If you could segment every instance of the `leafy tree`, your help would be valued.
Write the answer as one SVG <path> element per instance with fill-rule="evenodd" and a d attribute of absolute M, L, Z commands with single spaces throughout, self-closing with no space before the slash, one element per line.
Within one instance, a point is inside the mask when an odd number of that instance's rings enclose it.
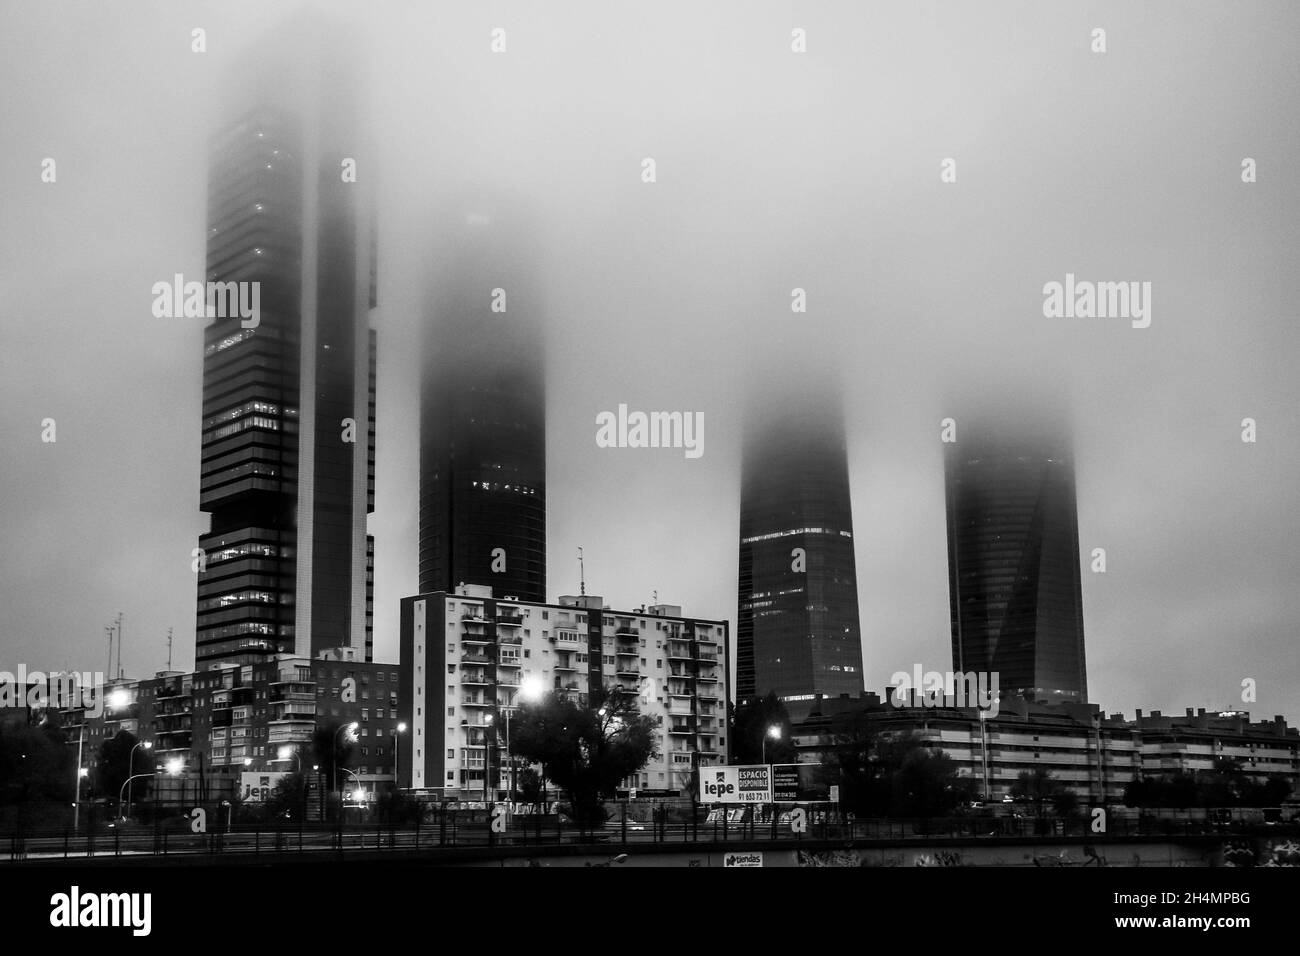
<path fill-rule="evenodd" d="M 797 751 L 791 738 L 791 722 L 784 704 L 772 691 L 764 696 L 736 706 L 732 712 L 731 727 L 731 756 L 733 764 L 759 764 L 764 762 L 764 749 L 767 763 L 797 763 Z M 779 740 L 766 735 L 773 726 L 781 728 Z"/>
<path fill-rule="evenodd" d="M 0 723 L 0 803 L 9 804 L 46 800 L 70 802 L 73 796 L 75 753 L 64 743 L 61 732 L 55 724 L 30 726 L 23 723 Z"/>
<path fill-rule="evenodd" d="M 536 804 L 543 802 L 543 787 L 541 775 L 531 767 L 524 767 L 516 770 L 516 796 L 521 803 Z M 514 734 L 512 725 L 512 738 Z"/>
<path fill-rule="evenodd" d="M 1026 800 L 1034 805 L 1036 815 L 1042 817 L 1044 804 L 1052 799 L 1059 789 L 1059 785 L 1048 769 L 1036 766 L 1032 771 L 1021 771 L 1010 789 L 1011 797 Z"/>
<path fill-rule="evenodd" d="M 300 822 L 304 820 L 307 807 L 307 780 L 304 773 L 297 771 L 283 776 L 272 790 L 266 801 L 265 812 L 268 822 Z"/>
<path fill-rule="evenodd" d="M 121 730 L 113 737 L 101 743 L 97 783 L 105 796 L 115 801 L 124 794 L 122 788 L 132 776 L 151 773 L 155 768 L 154 756 L 145 748 L 135 749 L 139 739 L 129 731 Z M 139 800 L 147 796 L 152 782 L 152 777 L 142 777 L 131 783 L 131 800 Z"/>
<path fill-rule="evenodd" d="M 964 797 L 966 788 L 959 782 L 956 763 L 943 751 L 934 751 L 922 745 L 918 738 L 912 737 L 903 753 L 901 763 L 892 775 L 893 810 L 897 815 L 927 818 L 950 813 Z"/>
<path fill-rule="evenodd" d="M 585 824 L 604 822 L 603 800 L 612 798 L 620 781 L 643 768 L 656 752 L 657 728 L 654 719 L 637 711 L 635 694 L 617 689 L 601 689 L 593 690 L 585 707 L 552 692 L 539 702 L 523 704 L 511 720 L 512 752 L 532 763 L 540 764 L 544 776 L 567 791 L 575 820 Z"/>

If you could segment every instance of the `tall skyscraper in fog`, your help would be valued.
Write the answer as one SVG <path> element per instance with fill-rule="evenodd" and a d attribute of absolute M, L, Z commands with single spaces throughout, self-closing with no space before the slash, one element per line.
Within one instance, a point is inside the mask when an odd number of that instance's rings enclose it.
<path fill-rule="evenodd" d="M 1067 428 L 1061 423 L 1025 424 L 1013 418 L 979 420 L 968 417 L 959 419 L 957 441 L 945 446 L 946 496 L 953 670 L 998 672 L 1001 691 L 1047 701 L 1087 701 L 1078 529 L 1073 458 Z"/>
<path fill-rule="evenodd" d="M 369 328 L 369 310 L 376 305 L 375 238 L 369 196 L 374 169 L 356 123 L 364 110 L 348 54 L 306 20 L 251 53 L 227 88 L 231 109 L 210 147 L 206 280 L 259 284 L 260 312 L 256 325 L 238 316 L 212 319 L 204 334 L 200 509 L 210 514 L 210 530 L 199 539 L 206 566 L 198 575 L 197 666 L 220 662 L 249 663 L 279 652 L 313 656 L 323 649 L 350 646 L 358 659 L 371 659 L 373 540 L 367 535 L 366 518 L 373 509 L 374 471 L 375 333 Z M 349 181 L 347 161 L 356 161 L 356 181 Z"/>
<path fill-rule="evenodd" d="M 419 591 L 454 593 L 459 584 L 488 585 L 499 596 L 534 602 L 546 602 L 546 453 L 543 313 L 522 223 L 491 204 L 460 212 L 438 227 L 445 229 L 423 344 L 419 505 Z"/>
<path fill-rule="evenodd" d="M 849 481 L 842 411 L 838 396 L 832 399 L 801 399 L 749 415 L 743 452 L 738 593 L 737 702 L 774 692 L 786 702 L 792 716 L 801 713 L 815 696 L 859 695 L 864 690 Z"/>

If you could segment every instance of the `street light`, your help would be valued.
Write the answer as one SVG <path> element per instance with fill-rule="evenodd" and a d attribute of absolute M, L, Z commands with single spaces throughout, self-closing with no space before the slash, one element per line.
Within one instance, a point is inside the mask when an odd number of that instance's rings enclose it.
<path fill-rule="evenodd" d="M 133 757 L 135 750 L 141 747 L 148 749 L 152 749 L 152 743 L 147 741 L 141 741 L 132 747 L 128 759 L 128 775 L 132 772 L 134 765 Z M 127 792 L 127 811 L 126 816 L 130 816 L 130 807 L 132 796 L 132 790 L 129 785 L 131 777 L 129 778 Z"/>
<path fill-rule="evenodd" d="M 542 696 L 544 685 L 542 680 L 538 675 L 528 674 L 522 678 L 520 686 L 510 694 L 505 708 L 506 722 L 506 756 L 509 775 L 509 801 L 513 805 L 515 798 L 515 770 L 511 751 L 510 718 L 514 708 L 513 703 L 516 696 L 520 696 L 526 701 L 536 701 Z"/>
<path fill-rule="evenodd" d="M 134 779 L 148 777 L 152 777 L 157 770 L 146 773 L 137 774 L 129 776 L 127 781 L 123 785 L 119 793 L 119 808 L 120 808 L 124 798 L 127 789 L 131 784 Z M 121 819 L 126 820 L 126 816 L 124 814 Z"/>
<path fill-rule="evenodd" d="M 401 722 L 397 724 L 392 736 L 394 764 L 394 790 L 399 792 L 400 788 L 399 766 L 398 735 L 406 731 L 407 727 L 406 722 Z"/>
<path fill-rule="evenodd" d="M 489 801 L 491 751 L 493 744 L 489 732 L 496 732 L 493 722 L 494 718 L 492 714 L 487 714 L 484 719 L 485 771 L 484 793 L 485 806 Z"/>
<path fill-rule="evenodd" d="M 774 740 L 780 740 L 782 736 L 782 731 L 780 725 L 771 725 L 764 736 L 762 744 L 763 758 L 763 764 L 767 763 L 766 751 L 767 741 L 769 737 Z"/>
<path fill-rule="evenodd" d="M 338 754 L 339 738 L 345 733 L 351 739 L 355 739 L 353 736 L 359 726 L 355 721 L 340 727 L 334 736 L 334 741 L 332 767 L 331 792 L 339 792 L 337 784 Z"/>

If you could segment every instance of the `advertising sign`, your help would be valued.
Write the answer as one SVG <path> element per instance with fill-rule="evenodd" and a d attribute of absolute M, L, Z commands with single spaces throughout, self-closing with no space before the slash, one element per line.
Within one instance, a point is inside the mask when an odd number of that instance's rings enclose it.
<path fill-rule="evenodd" d="M 784 803 L 830 802 L 829 786 L 818 780 L 819 765 L 810 764 L 783 764 L 773 766 L 773 802 Z"/>
<path fill-rule="evenodd" d="M 730 852 L 724 855 L 723 862 L 723 868 L 747 868 L 756 867 L 761 868 L 763 864 L 763 853 L 758 851 L 749 852 Z"/>
<path fill-rule="evenodd" d="M 241 800 L 247 803 L 258 803 L 267 800 L 275 787 L 286 774 L 282 772 L 271 773 L 241 772 Z"/>
<path fill-rule="evenodd" d="M 767 765 L 740 766 L 707 767 L 700 769 L 700 803 L 772 803 L 771 768 Z"/>

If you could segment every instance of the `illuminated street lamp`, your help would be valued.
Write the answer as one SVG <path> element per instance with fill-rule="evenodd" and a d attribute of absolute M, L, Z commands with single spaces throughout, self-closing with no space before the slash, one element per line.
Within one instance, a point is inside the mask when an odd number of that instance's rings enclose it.
<path fill-rule="evenodd" d="M 780 725 L 771 725 L 767 730 L 762 742 L 763 758 L 763 763 L 766 764 L 767 760 L 766 752 L 767 740 L 769 737 L 774 740 L 780 740 L 782 736 L 782 731 Z"/>
<path fill-rule="evenodd" d="M 338 750 L 340 737 L 346 735 L 351 742 L 356 739 L 354 735 L 359 726 L 355 721 L 340 727 L 334 736 L 334 748 L 332 766 L 331 793 L 338 792 L 342 798 L 342 794 L 338 789 L 337 781 L 338 761 Z"/>
<path fill-rule="evenodd" d="M 406 732 L 407 726 L 405 722 L 401 722 L 397 724 L 392 736 L 392 740 L 394 767 L 394 790 L 400 790 L 399 764 L 398 735 Z"/>
<path fill-rule="evenodd" d="M 141 747 L 148 749 L 152 748 L 152 743 L 147 741 L 141 741 L 132 747 L 128 759 L 128 775 L 133 771 L 134 763 L 133 758 L 135 750 Z M 129 777 L 127 784 L 127 811 L 126 816 L 130 816 L 130 808 L 132 797 L 132 790 Z M 124 690 L 119 692 L 125 694 Z"/>
<path fill-rule="evenodd" d="M 541 698 L 544 690 L 544 683 L 538 675 L 528 674 L 523 677 L 519 688 L 510 694 L 505 710 L 506 722 L 506 757 L 509 775 L 509 798 L 512 805 L 515 799 L 515 769 L 511 752 L 510 719 L 513 708 L 513 703 L 516 696 L 520 696 L 526 701 L 535 701 Z"/>

